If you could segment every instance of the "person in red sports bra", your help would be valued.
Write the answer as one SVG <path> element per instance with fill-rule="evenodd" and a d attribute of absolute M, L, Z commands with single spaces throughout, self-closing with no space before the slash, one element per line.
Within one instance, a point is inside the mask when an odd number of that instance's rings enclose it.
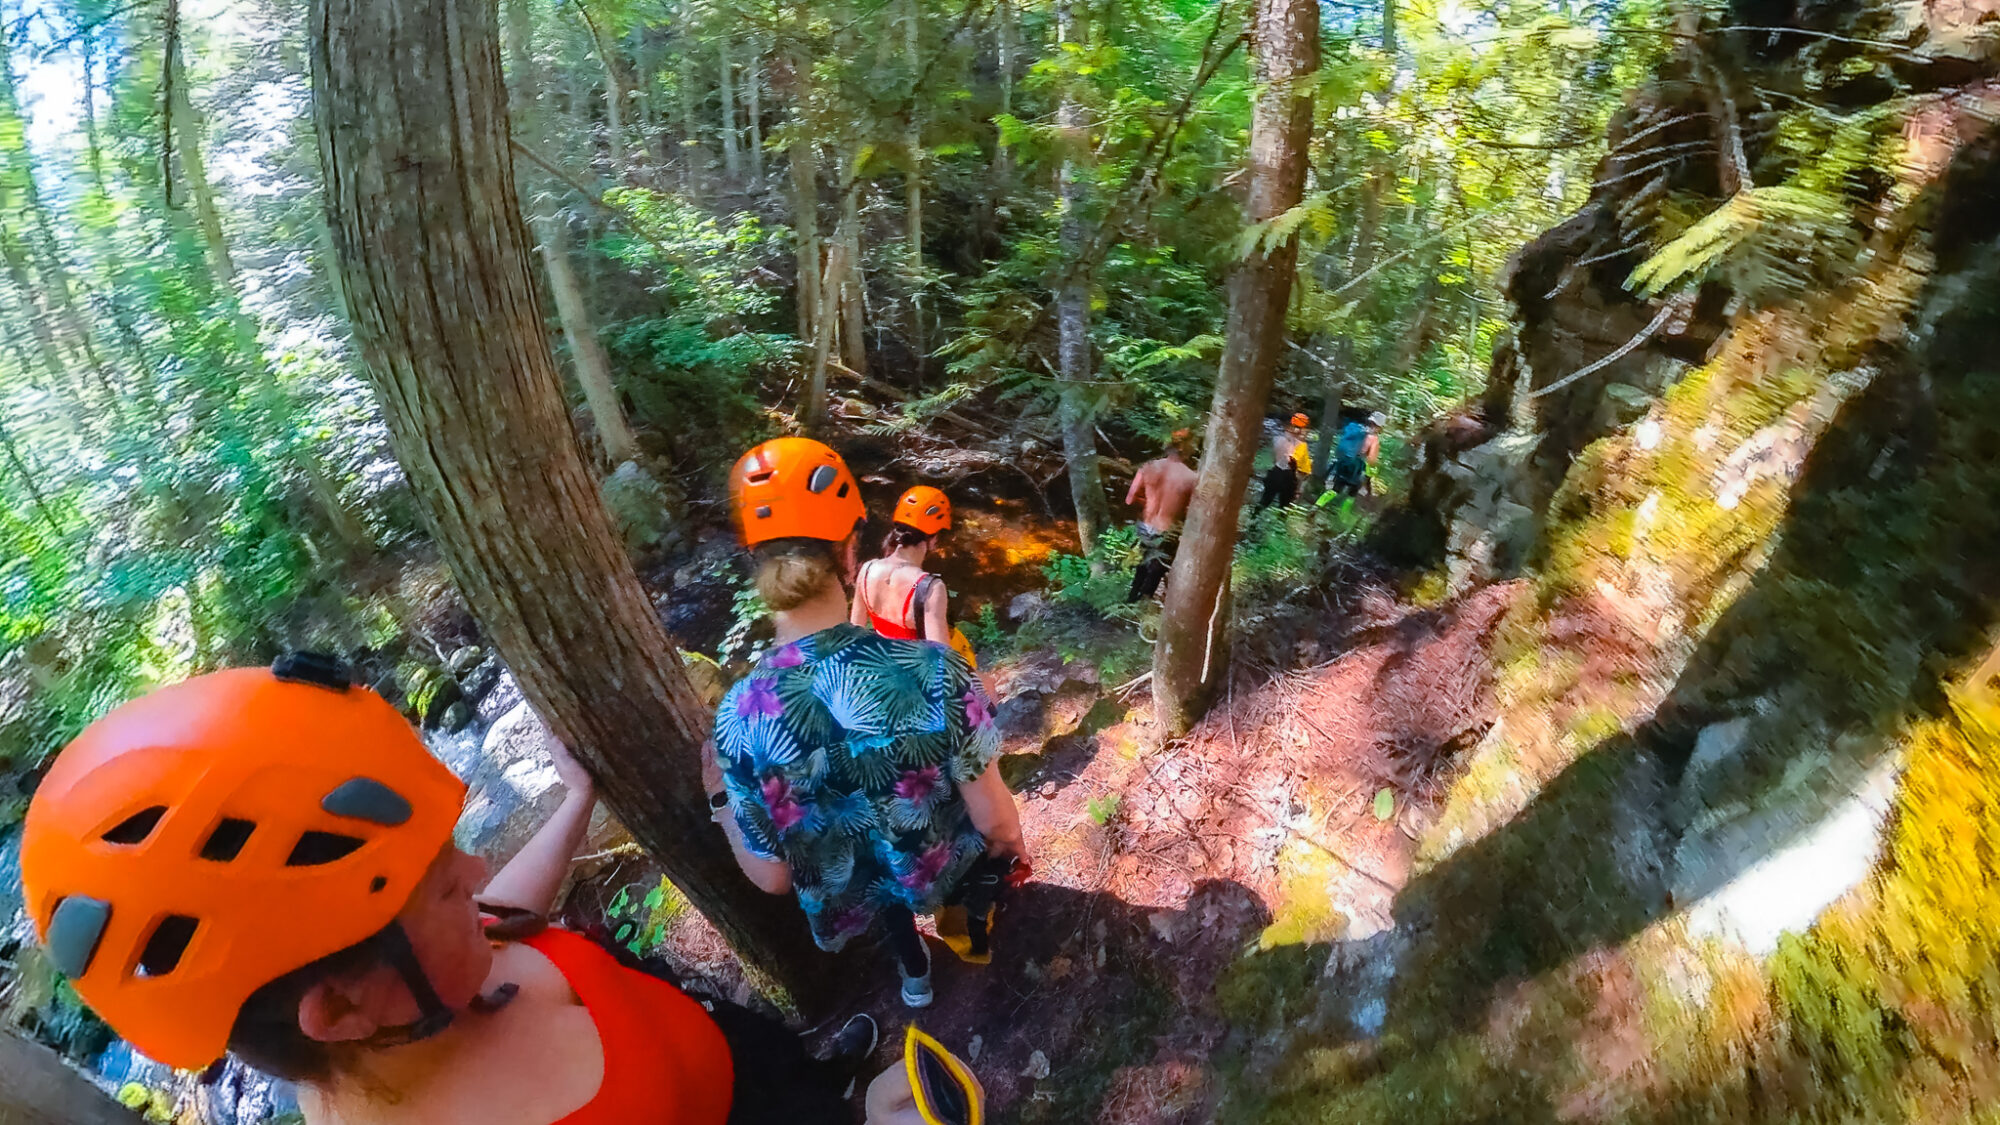
<path fill-rule="evenodd" d="M 197 677 L 135 699 L 93 723 L 60 754 L 33 798 L 21 836 L 24 900 L 41 942 L 87 1003 L 138 1050 L 167 1065 L 196 1070 L 231 1052 L 258 1069 L 294 1082 L 310 1125 L 849 1125 L 846 1089 L 876 1043 L 874 1021 L 858 1016 L 842 1030 L 833 1060 L 816 1061 L 783 1025 L 721 1000 L 700 1000 L 582 936 L 539 924 L 553 906 L 597 803 L 590 776 L 553 737 L 548 746 L 566 793 L 560 808 L 496 875 L 452 842 L 466 787 L 430 754 L 403 717 L 329 658 L 293 656 L 267 669 L 238 668 Z"/>
<path fill-rule="evenodd" d="M 931 640 L 947 643 L 976 668 L 976 661 L 963 633 L 951 626 L 948 615 L 949 595 L 942 580 L 922 567 L 927 555 L 936 548 L 939 536 L 952 527 L 951 501 L 939 488 L 918 485 L 905 492 L 894 507 L 892 527 L 883 544 L 883 556 L 863 565 L 856 577 L 850 620 L 853 625 L 872 628 L 880 635 L 895 640 Z"/>

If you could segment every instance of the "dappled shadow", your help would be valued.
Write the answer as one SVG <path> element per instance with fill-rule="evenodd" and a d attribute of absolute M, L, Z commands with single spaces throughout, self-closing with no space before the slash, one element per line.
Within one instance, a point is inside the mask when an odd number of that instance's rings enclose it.
<path fill-rule="evenodd" d="M 1397 922 L 1413 943 L 1388 998 L 1387 1027 L 1421 1043 L 1475 1025 L 1503 983 L 1542 974 L 1596 947 L 1620 942 L 1670 910 L 1707 895 L 1794 840 L 1891 752 L 1890 734 L 1914 715 L 1941 707 L 1942 683 L 1963 672 L 1990 633 L 2000 601 L 2000 459 L 2000 377 L 1990 345 L 2000 299 L 1992 221 L 1975 227 L 1986 243 L 1946 246 L 1914 317 L 1909 349 L 1872 356 L 1879 370 L 1867 389 L 1847 402 L 1809 455 L 1768 563 L 1704 637 L 1670 694 L 1648 721 L 1597 746 L 1557 777 L 1510 824 L 1465 846 L 1411 884 L 1396 903 Z M 1691 869 L 1672 869 L 1675 850 L 1696 815 L 1755 824 Z M 1974 152 L 1953 169 L 1954 192 L 1989 193 L 1997 164 L 1991 152 Z M 1744 720 L 1734 752 L 1696 759 L 1700 733 L 1732 718 Z"/>
<path fill-rule="evenodd" d="M 913 1021 L 964 1055 L 979 1041 L 974 1064 L 999 1122 L 1195 1121 L 1210 1091 L 1205 1061 L 1228 1031 L 1214 1000 L 1216 979 L 1271 919 L 1259 895 L 1234 880 L 1204 880 L 1178 911 L 1136 907 L 1107 892 L 1091 892 L 1032 882 L 1007 903 L 995 931 L 995 958 L 989 966 L 966 965 L 932 942 L 937 1005 L 919 1013 L 901 1007 L 892 959 L 885 948 L 856 958 L 863 993 L 852 1006 L 875 1014 L 885 1030 L 884 1063 L 900 1044 L 901 1027 Z"/>

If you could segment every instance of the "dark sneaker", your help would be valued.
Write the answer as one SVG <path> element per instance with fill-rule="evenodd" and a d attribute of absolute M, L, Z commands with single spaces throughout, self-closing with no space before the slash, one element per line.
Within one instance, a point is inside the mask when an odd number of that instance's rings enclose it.
<path fill-rule="evenodd" d="M 844 1097 L 852 1097 L 855 1092 L 859 1077 L 868 1065 L 880 1041 L 879 1026 L 873 1017 L 865 1013 L 857 1013 L 847 1021 L 833 1039 L 827 1063 L 849 1075 Z"/>

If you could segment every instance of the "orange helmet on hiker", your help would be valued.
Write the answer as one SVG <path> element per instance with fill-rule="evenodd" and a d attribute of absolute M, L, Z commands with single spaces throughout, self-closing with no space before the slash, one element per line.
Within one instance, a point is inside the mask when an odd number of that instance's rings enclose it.
<path fill-rule="evenodd" d="M 952 527 L 952 511 L 950 501 L 944 492 L 934 487 L 919 485 L 907 490 L 897 502 L 893 515 L 893 521 L 913 528 L 927 535 L 935 535 Z"/>
<path fill-rule="evenodd" d="M 466 786 L 427 750 L 405 719 L 375 692 L 347 683 L 345 669 L 324 657 L 288 657 L 269 669 L 241 668 L 200 676 L 127 702 L 88 727 L 62 751 L 32 799 L 23 831 L 21 859 L 26 908 L 52 961 L 92 1009 L 141 1052 L 168 1066 L 198 1069 L 223 1055 L 243 1003 L 261 986 L 388 930 L 453 834 Z"/>
<path fill-rule="evenodd" d="M 841 457 L 827 445 L 807 438 L 786 437 L 769 440 L 747 451 L 730 472 L 731 493 L 741 539 L 746 548 L 779 538 L 808 538 L 843 542 L 867 516 L 857 483 Z"/>
<path fill-rule="evenodd" d="M 1303 413 L 1295 413 L 1290 420 L 1290 425 L 1301 429 L 1309 427 L 1310 421 L 1307 415 Z"/>

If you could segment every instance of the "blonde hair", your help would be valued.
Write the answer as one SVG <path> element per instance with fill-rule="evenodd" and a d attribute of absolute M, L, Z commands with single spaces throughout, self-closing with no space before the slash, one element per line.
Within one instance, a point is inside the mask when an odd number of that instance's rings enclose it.
<path fill-rule="evenodd" d="M 790 611 L 822 594 L 829 585 L 840 588 L 841 567 L 834 552 L 837 545 L 824 540 L 805 538 L 785 538 L 765 542 L 754 548 L 755 571 L 754 580 L 761 599 L 773 611 Z"/>

